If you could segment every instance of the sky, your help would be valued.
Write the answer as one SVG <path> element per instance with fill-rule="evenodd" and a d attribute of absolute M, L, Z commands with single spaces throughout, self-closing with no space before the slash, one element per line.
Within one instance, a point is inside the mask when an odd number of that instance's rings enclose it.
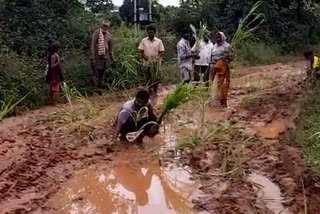
<path fill-rule="evenodd" d="M 171 5 L 178 6 L 179 4 L 179 0 L 159 0 L 160 3 L 165 6 Z M 122 5 L 123 1 L 124 0 L 112 0 L 115 5 L 120 6 Z"/>

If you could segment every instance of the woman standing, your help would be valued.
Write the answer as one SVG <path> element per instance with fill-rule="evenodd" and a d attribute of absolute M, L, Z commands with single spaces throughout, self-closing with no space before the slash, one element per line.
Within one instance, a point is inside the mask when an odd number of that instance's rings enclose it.
<path fill-rule="evenodd" d="M 46 76 L 46 82 L 49 84 L 50 88 L 50 93 L 54 106 L 57 102 L 59 97 L 60 89 L 60 83 L 64 81 L 63 73 L 62 73 L 60 56 L 58 55 L 58 51 L 60 47 L 60 43 L 56 41 L 49 43 L 48 52 L 49 52 L 48 57 L 48 72 Z"/>
<path fill-rule="evenodd" d="M 230 45 L 226 42 L 226 38 L 223 32 L 218 32 L 215 36 L 216 43 L 214 46 L 212 54 L 212 62 L 214 66 L 213 67 L 211 72 L 212 76 L 212 80 L 217 79 L 217 93 L 218 91 L 217 97 L 220 101 L 220 105 L 223 107 L 227 108 L 227 98 L 230 85 L 230 75 L 229 60 L 230 62 L 229 55 L 229 51 Z"/>

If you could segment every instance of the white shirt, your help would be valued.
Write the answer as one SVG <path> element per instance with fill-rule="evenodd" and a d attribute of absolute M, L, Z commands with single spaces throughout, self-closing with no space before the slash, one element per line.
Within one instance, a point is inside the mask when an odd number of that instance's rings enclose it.
<path fill-rule="evenodd" d="M 157 61 L 159 58 L 159 54 L 160 52 L 164 52 L 165 50 L 163 43 L 159 38 L 155 37 L 154 38 L 153 40 L 150 40 L 149 37 L 145 37 L 147 38 L 142 39 L 138 48 L 139 50 L 144 51 L 144 55 L 150 60 L 152 60 Z"/>
<path fill-rule="evenodd" d="M 192 70 L 192 64 L 193 58 L 189 57 L 190 58 L 186 58 L 188 57 L 186 56 L 191 54 L 191 49 L 189 41 L 186 40 L 182 38 L 178 43 L 177 46 L 178 60 L 178 64 L 180 68 L 185 68 L 189 70 Z"/>
<path fill-rule="evenodd" d="M 202 40 L 200 43 L 200 54 L 199 52 L 200 59 L 199 59 L 195 61 L 195 65 L 202 66 L 208 66 L 210 64 L 211 58 L 211 54 L 213 51 L 214 46 L 212 42 L 210 41 L 207 43 Z"/>

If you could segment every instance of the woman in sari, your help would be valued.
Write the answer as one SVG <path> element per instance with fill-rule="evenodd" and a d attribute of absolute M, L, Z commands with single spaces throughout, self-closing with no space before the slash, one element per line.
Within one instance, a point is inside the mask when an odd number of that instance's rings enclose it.
<path fill-rule="evenodd" d="M 223 32 L 218 32 L 215 36 L 216 43 L 214 46 L 212 54 L 212 59 L 213 67 L 211 71 L 212 79 L 214 81 L 216 77 L 217 87 L 217 99 L 219 99 L 220 103 L 221 106 L 225 108 L 227 107 L 227 99 L 230 83 L 230 78 L 229 57 L 229 51 L 230 45 L 226 42 L 226 38 Z"/>

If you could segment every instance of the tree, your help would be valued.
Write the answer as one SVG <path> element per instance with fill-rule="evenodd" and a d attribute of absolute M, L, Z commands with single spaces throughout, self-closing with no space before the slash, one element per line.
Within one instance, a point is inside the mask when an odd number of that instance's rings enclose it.
<path fill-rule="evenodd" d="M 114 5 L 111 0 L 86 0 L 86 1 L 85 5 L 90 8 L 93 13 L 96 13 L 109 12 L 114 9 Z"/>
<path fill-rule="evenodd" d="M 128 0 L 124 0 L 123 5 L 119 8 L 120 16 L 124 22 L 125 21 L 128 25 L 128 23 L 133 23 L 134 19 L 133 2 L 134 1 Z"/>

